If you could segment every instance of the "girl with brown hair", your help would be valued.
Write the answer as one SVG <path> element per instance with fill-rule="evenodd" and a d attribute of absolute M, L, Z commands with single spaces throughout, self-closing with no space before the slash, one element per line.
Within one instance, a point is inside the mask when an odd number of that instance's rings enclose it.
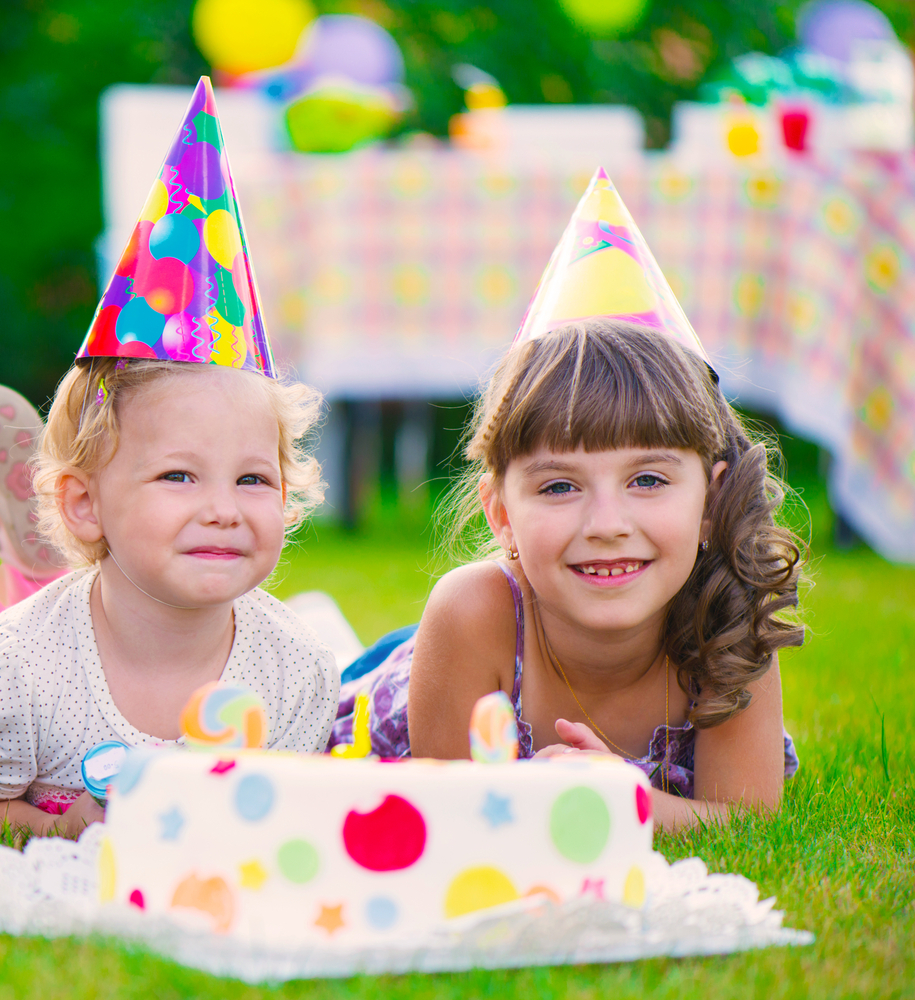
<path fill-rule="evenodd" d="M 384 756 L 468 757 L 468 722 L 476 699 L 494 690 L 504 690 L 514 704 L 522 759 L 585 751 L 612 754 L 642 769 L 653 783 L 655 820 L 668 829 L 710 818 L 725 818 L 737 804 L 762 811 L 778 807 L 784 780 L 798 767 L 793 744 L 783 728 L 778 649 L 803 642 L 803 629 L 784 615 L 796 605 L 801 549 L 792 535 L 773 521 L 784 494 L 769 470 L 766 446 L 753 442 L 723 394 L 694 334 L 673 337 L 665 320 L 683 318 L 667 286 L 652 285 L 654 309 L 629 310 L 642 324 L 618 318 L 628 310 L 604 308 L 602 315 L 537 331 L 544 286 L 563 281 L 551 308 L 575 285 L 577 258 L 562 251 L 583 243 L 582 222 L 611 218 L 601 230 L 611 250 L 619 236 L 622 203 L 593 205 L 593 183 L 551 265 L 525 324 L 479 401 L 465 454 L 471 465 L 458 494 L 456 532 L 482 507 L 491 534 L 489 555 L 445 574 L 433 590 L 417 631 L 370 674 L 360 677 L 358 661 L 344 675 L 343 699 L 331 743 L 344 741 L 351 730 L 351 704 L 360 690 L 370 693 L 373 749 Z M 627 214 L 626 239 L 641 238 Z M 618 274 L 631 264 L 610 259 Z"/>

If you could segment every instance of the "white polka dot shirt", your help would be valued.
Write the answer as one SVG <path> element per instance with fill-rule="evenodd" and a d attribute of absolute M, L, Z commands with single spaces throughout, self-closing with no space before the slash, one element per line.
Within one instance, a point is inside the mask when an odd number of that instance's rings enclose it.
<path fill-rule="evenodd" d="M 69 574 L 0 614 L 0 799 L 18 798 L 31 787 L 82 791 L 81 762 L 86 752 L 102 740 L 119 740 L 130 745 L 163 745 L 169 742 L 142 733 L 125 719 L 112 700 L 97 649 L 90 611 L 90 592 L 97 568 Z M 221 681 L 242 686 L 258 694 L 266 706 L 270 749 L 303 752 L 324 750 L 337 709 L 340 676 L 331 653 L 293 611 L 259 588 L 235 600 L 235 638 Z"/>

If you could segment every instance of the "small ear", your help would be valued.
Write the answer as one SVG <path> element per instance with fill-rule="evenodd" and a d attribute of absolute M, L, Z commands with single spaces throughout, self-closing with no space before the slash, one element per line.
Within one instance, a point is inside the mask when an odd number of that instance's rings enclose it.
<path fill-rule="evenodd" d="M 716 496 L 722 485 L 722 477 L 728 467 L 728 461 L 721 460 L 712 467 L 709 485 L 709 490 L 712 497 Z"/>
<path fill-rule="evenodd" d="M 58 507 L 61 517 L 69 531 L 80 540 L 89 543 L 98 542 L 105 536 L 96 511 L 88 479 L 76 470 L 62 474 L 58 482 Z"/>
<path fill-rule="evenodd" d="M 506 550 L 512 549 L 512 534 L 507 512 L 500 493 L 495 485 L 491 474 L 487 473 L 481 476 L 478 486 L 478 491 L 483 509 L 488 523 L 496 541 Z"/>
<path fill-rule="evenodd" d="M 717 496 L 723 483 L 723 475 L 728 467 L 727 461 L 719 461 L 712 467 L 706 499 L 706 511 L 710 507 L 712 503 Z M 701 524 L 701 532 L 700 537 L 703 542 L 708 540 L 711 528 L 711 523 L 710 518 L 704 517 Z"/>

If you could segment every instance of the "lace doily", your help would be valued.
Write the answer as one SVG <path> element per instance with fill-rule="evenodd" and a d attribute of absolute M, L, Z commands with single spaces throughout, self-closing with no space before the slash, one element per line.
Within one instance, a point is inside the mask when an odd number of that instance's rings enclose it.
<path fill-rule="evenodd" d="M 640 911 L 588 896 L 558 906 L 539 896 L 455 920 L 419 941 L 414 940 L 368 948 L 341 947 L 330 940 L 326 945 L 283 950 L 254 947 L 232 936 L 212 933 L 203 918 L 183 909 L 173 918 L 149 916 L 132 907 L 96 903 L 96 862 L 103 826 L 94 823 L 77 842 L 56 838 L 34 838 L 22 852 L 0 846 L 0 931 L 18 935 L 59 936 L 97 934 L 131 942 L 191 967 L 252 982 L 379 973 L 459 971 L 468 969 L 628 961 L 644 957 L 722 954 L 767 946 L 810 944 L 814 935 L 782 927 L 783 913 L 774 909 L 774 899 L 760 900 L 756 884 L 737 874 L 711 874 L 697 857 L 670 865 L 657 853 L 646 867 L 647 901 Z"/>

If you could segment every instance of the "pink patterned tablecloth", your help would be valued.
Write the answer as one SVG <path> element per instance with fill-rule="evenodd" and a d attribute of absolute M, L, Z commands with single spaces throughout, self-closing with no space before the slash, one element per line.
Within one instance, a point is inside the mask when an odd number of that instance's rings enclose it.
<path fill-rule="evenodd" d="M 648 155 L 611 174 L 720 372 L 727 393 L 782 418 L 795 431 L 819 442 L 834 455 L 830 486 L 837 505 L 865 538 L 889 559 L 915 560 L 915 162 L 858 157 L 827 165 L 800 161 L 767 169 L 685 169 L 672 156 Z M 343 157 L 275 157 L 259 181 L 245 183 L 242 195 L 258 277 L 277 353 L 332 398 L 456 396 L 473 388 L 487 367 L 508 346 L 545 264 L 593 170 L 515 164 L 447 150 L 371 150 Z"/>

